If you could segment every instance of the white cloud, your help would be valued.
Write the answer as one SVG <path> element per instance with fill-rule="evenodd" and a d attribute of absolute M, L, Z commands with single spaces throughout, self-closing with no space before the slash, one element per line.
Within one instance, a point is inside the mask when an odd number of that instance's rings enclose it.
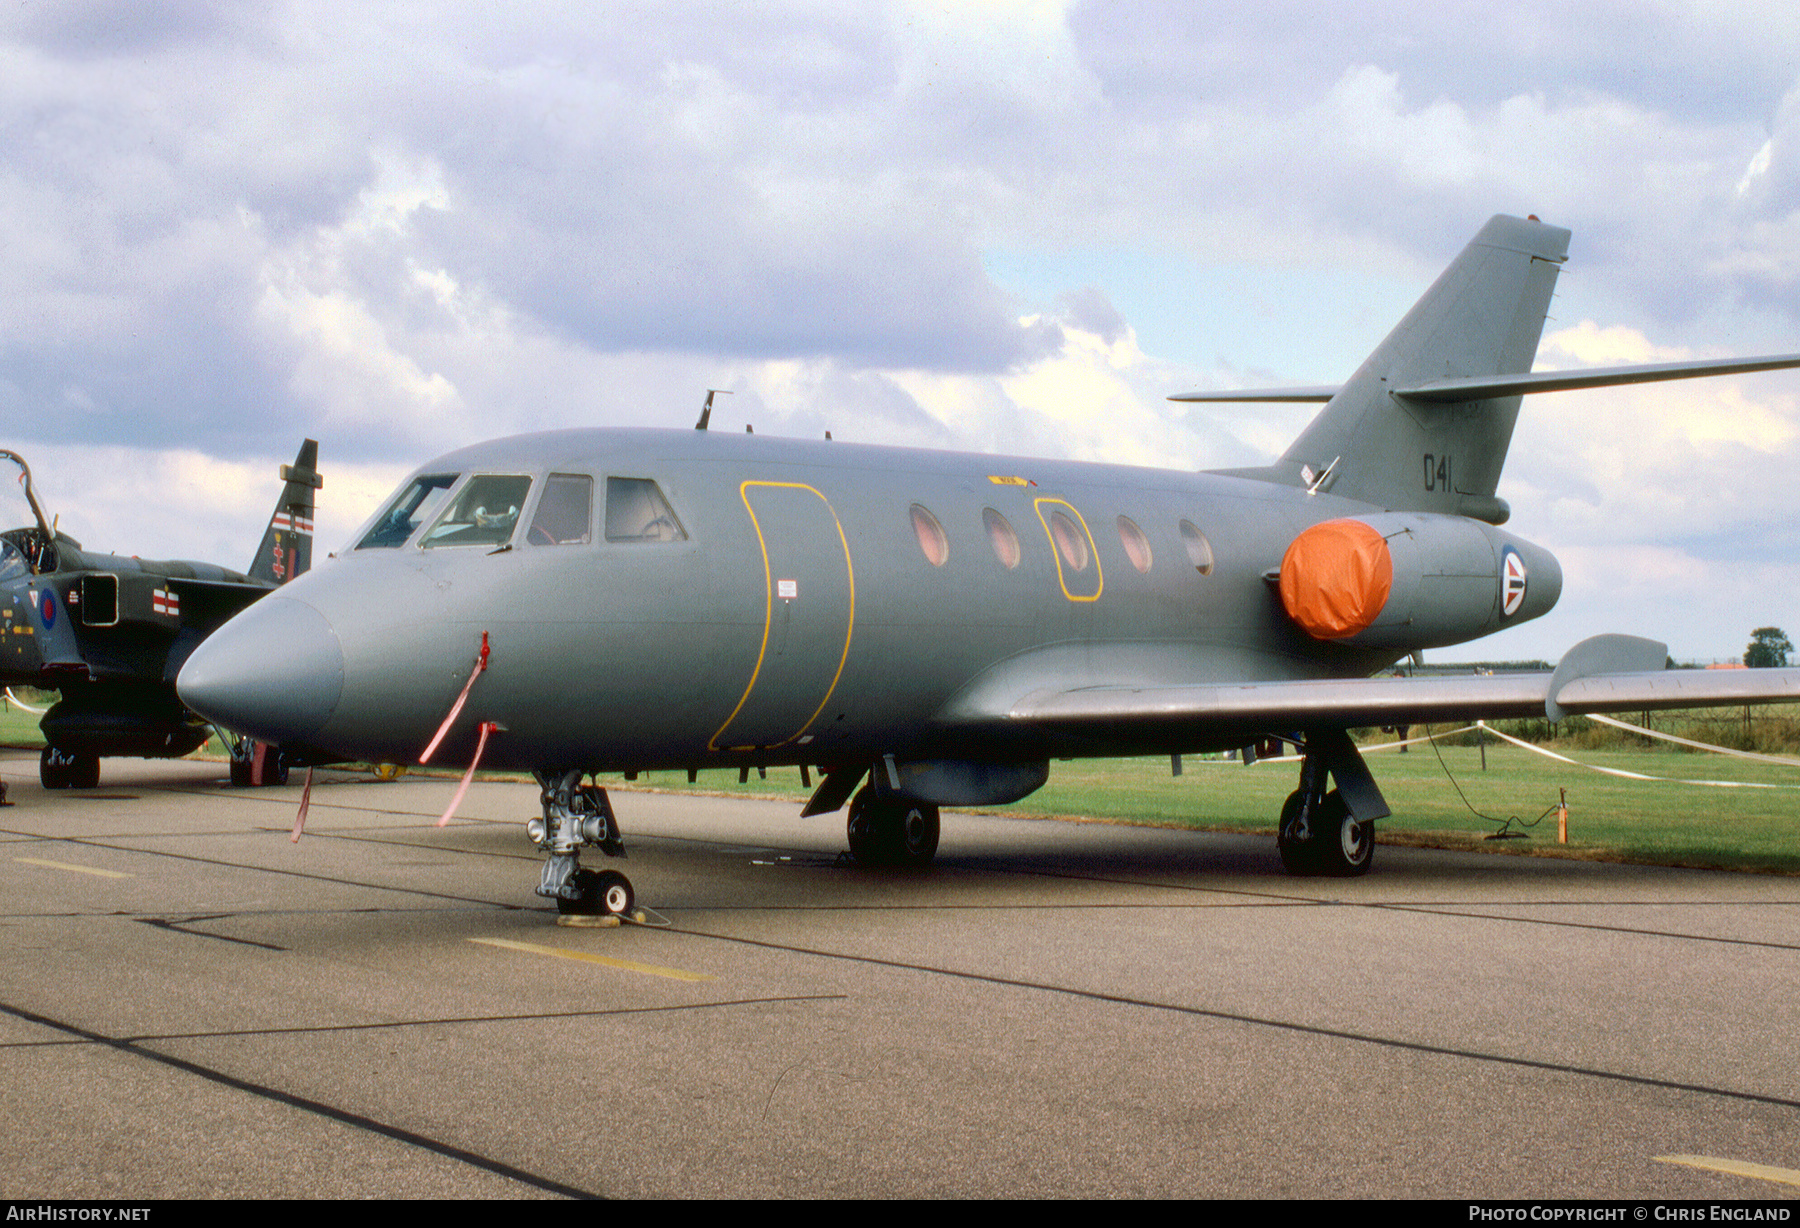
<path fill-rule="evenodd" d="M 777 432 L 1186 466 L 1251 464 L 1284 446 L 1298 414 L 1170 406 L 1164 395 L 1271 365 L 1267 358 L 1205 350 L 1205 372 L 1142 353 L 1136 338 L 1256 315 L 1256 285 L 1151 332 L 1152 300 L 1104 315 L 1016 303 L 982 271 L 985 250 L 1110 252 L 1326 273 L 1316 331 L 1347 331 L 1374 280 L 1427 282 L 1490 212 L 1534 212 L 1577 231 L 1542 362 L 1577 366 L 1793 346 L 1800 267 L 1800 17 L 1764 6 L 1702 12 L 1683 5 L 1385 6 L 1340 14 L 1282 2 L 1259 6 L 894 3 L 867 10 L 814 2 L 745 4 L 330 5 L 290 0 L 267 5 L 167 6 L 128 22 L 102 5 L 18 6 L 0 21 L 0 198 L 0 405 L 11 447 L 212 486 L 231 504 L 287 434 L 321 436 L 328 466 L 399 470 L 480 436 L 561 425 L 690 425 L 707 386 L 739 389 L 719 410 Z M 1775 375 L 1530 399 L 1504 487 L 1528 536 L 1654 565 L 1665 548 L 1706 569 L 1779 541 L 1800 510 L 1779 477 L 1796 462 L 1797 382 Z M 117 510 L 120 539 L 148 528 L 137 477 L 117 501 L 71 466 L 69 506 Z M 222 557 L 238 532 L 203 509 L 204 490 L 180 505 L 213 531 L 191 553 Z"/>

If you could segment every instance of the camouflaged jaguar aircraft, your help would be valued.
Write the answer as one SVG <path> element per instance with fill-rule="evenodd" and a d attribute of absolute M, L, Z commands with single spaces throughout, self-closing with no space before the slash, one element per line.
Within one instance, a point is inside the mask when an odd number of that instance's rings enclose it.
<path fill-rule="evenodd" d="M 192 654 L 178 680 L 184 702 L 217 721 L 275 743 L 298 762 L 414 759 L 439 733 L 446 758 L 534 772 L 543 807 L 527 828 L 547 857 L 538 891 L 569 912 L 628 910 L 630 883 L 579 867 L 582 846 L 623 851 L 606 795 L 582 778 L 597 771 L 798 765 L 823 772 L 805 815 L 848 809 L 848 843 L 860 863 L 924 865 L 937 851 L 940 806 L 1011 803 L 1044 784 L 1052 758 L 1213 752 L 1277 738 L 1302 752 L 1298 787 L 1282 809 L 1277 848 L 1291 872 L 1354 875 L 1369 869 L 1375 821 L 1391 813 L 1347 731 L 1359 726 L 1800 699 L 1800 670 L 1664 672 L 1664 645 L 1619 635 L 1583 641 L 1550 674 L 1405 680 L 1370 676 L 1415 650 L 1462 643 L 1543 615 L 1557 602 L 1563 578 L 1550 553 L 1500 529 L 1509 511 L 1495 491 L 1523 393 L 1800 366 L 1800 356 L 1529 374 L 1570 232 L 1529 219 L 1494 217 L 1343 387 L 1193 394 L 1175 400 L 1295 400 L 1327 403 L 1288 451 L 1270 467 L 1198 473 L 687 431 L 585 429 L 509 438 L 456 450 L 421 467 L 341 556 L 241 613 Z"/>
<path fill-rule="evenodd" d="M 16 462 L 35 524 L 0 534 L 0 683 L 56 690 L 61 696 L 39 723 L 47 742 L 40 756 L 40 779 L 45 788 L 93 788 L 99 781 L 101 756 L 161 758 L 185 756 L 206 741 L 211 729 L 179 703 L 175 678 L 194 646 L 233 614 L 310 567 L 317 442 L 306 440 L 292 466 L 282 466 L 283 489 L 248 574 L 201 562 L 147 560 L 83 550 L 80 543 L 56 529 L 37 499 L 27 464 L 18 454 L 0 449 L 0 457 Z M 233 738 L 232 783 L 246 785 L 281 775 L 280 758 L 271 759 L 246 738 Z"/>

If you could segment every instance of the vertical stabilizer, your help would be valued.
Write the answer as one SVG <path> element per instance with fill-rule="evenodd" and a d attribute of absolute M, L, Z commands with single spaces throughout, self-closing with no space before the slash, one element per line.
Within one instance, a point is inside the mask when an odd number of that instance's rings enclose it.
<path fill-rule="evenodd" d="M 1392 391 L 1448 378 L 1529 372 L 1571 232 L 1530 219 L 1494 216 L 1302 433 L 1274 468 L 1289 479 L 1395 510 L 1455 513 L 1501 524 L 1508 508 L 1494 495 L 1521 402 L 1518 394 L 1458 402 L 1431 402 L 1394 395 Z"/>
<path fill-rule="evenodd" d="M 315 490 L 322 488 L 322 478 L 316 469 L 318 444 L 315 440 L 304 440 L 293 465 L 280 467 L 285 485 L 249 572 L 253 578 L 276 584 L 282 584 L 307 571 L 311 561 Z"/>

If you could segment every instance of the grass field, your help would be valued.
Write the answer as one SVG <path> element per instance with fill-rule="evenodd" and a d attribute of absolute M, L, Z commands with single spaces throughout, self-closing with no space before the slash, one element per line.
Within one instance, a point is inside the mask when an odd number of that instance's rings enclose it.
<path fill-rule="evenodd" d="M 1800 873 L 1800 769 L 1733 760 L 1722 756 L 1643 750 L 1575 751 L 1581 762 L 1648 775 L 1786 785 L 1782 788 L 1725 788 L 1620 779 L 1553 761 L 1515 747 L 1489 745 L 1485 772 L 1478 747 L 1445 747 L 1436 755 L 1430 746 L 1371 753 L 1368 762 L 1396 814 L 1377 825 L 1381 842 L 1781 873 Z M 1297 763 L 1252 764 L 1187 757 L 1181 777 L 1172 777 L 1166 759 L 1104 759 L 1054 763 L 1049 784 L 1021 802 L 988 813 L 1064 817 L 1271 835 L 1283 800 L 1297 783 Z M 721 793 L 743 792 L 801 800 L 808 796 L 795 769 L 770 769 L 767 780 L 737 785 L 735 772 L 702 772 L 695 789 Z M 685 773 L 643 773 L 634 784 L 603 775 L 600 782 L 610 788 L 687 791 Z M 1570 809 L 1570 844 L 1558 847 L 1554 813 L 1535 822 L 1557 803 L 1564 789 Z M 1509 817 L 1528 839 L 1487 841 Z"/>
<path fill-rule="evenodd" d="M 1369 753 L 1368 761 L 1395 813 L 1377 826 L 1381 842 L 1793 874 L 1800 874 L 1800 769 L 1669 749 L 1646 749 L 1631 745 L 1636 739 L 1614 733 L 1596 748 L 1592 730 L 1548 745 L 1583 763 L 1656 776 L 1785 787 L 1720 787 L 1619 779 L 1505 745 L 1487 745 L 1485 771 L 1480 747 L 1417 745 L 1404 755 L 1391 750 Z M 1177 778 L 1163 759 L 1106 759 L 1054 763 L 1048 785 L 1022 802 L 990 813 L 1061 817 L 1272 834 L 1281 803 L 1296 784 L 1297 764 L 1205 760 L 1189 756 Z M 797 769 L 776 768 L 739 786 L 736 770 L 704 771 L 690 787 L 683 772 L 646 773 L 630 784 L 617 775 L 599 778 L 609 788 L 777 797 L 799 801 L 807 796 Z M 11 708 L 0 713 L 0 743 L 41 746 L 35 717 Z M 1557 846 L 1555 815 L 1537 820 L 1556 804 L 1565 790 L 1570 810 L 1570 844 Z M 1536 821 L 1525 840 L 1485 841 L 1509 817 L 1514 830 Z"/>

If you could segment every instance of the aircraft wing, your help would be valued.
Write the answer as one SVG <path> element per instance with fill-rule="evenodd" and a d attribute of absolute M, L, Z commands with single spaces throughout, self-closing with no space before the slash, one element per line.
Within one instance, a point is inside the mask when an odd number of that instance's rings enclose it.
<path fill-rule="evenodd" d="M 272 586 L 262 583 L 251 583 L 179 577 L 171 577 L 165 583 L 169 589 L 179 594 L 183 625 L 210 630 L 271 591 Z"/>
<path fill-rule="evenodd" d="M 1386 677 L 1243 683 L 1235 685 L 1093 686 L 1060 690 L 1045 688 L 1020 696 L 1002 716 L 1016 722 L 1099 728 L 1122 723 L 1166 724 L 1173 727 L 1283 730 L 1436 723 L 1463 720 L 1539 717 L 1781 702 L 1800 702 L 1800 669 L 1672 670 L 1645 667 L 1652 658 L 1659 667 L 1667 657 L 1664 645 L 1630 637 L 1601 635 L 1575 646 L 1554 672 L 1417 678 Z"/>

